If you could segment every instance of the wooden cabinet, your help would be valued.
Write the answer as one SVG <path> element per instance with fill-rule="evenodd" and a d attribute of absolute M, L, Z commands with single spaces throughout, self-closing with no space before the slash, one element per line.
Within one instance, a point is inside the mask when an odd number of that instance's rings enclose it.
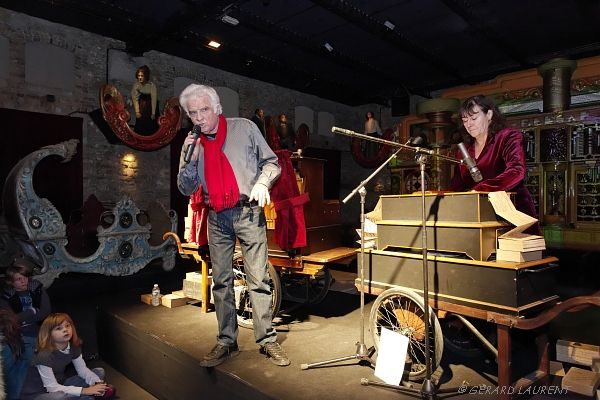
<path fill-rule="evenodd" d="M 573 200 L 570 205 L 571 206 L 570 215 L 571 215 L 570 222 L 577 228 L 595 227 L 600 229 L 600 162 L 596 161 L 586 161 L 588 162 L 574 163 L 571 167 L 570 175 L 571 189 L 573 196 Z"/>
<path fill-rule="evenodd" d="M 564 225 L 568 220 L 568 184 L 567 163 L 555 162 L 557 163 L 545 163 L 541 165 L 542 171 L 541 187 L 539 189 L 543 195 L 538 215 L 538 218 L 543 225 L 550 225 L 555 224 Z"/>
<path fill-rule="evenodd" d="M 597 250 L 600 239 L 600 107 L 590 107 L 569 110 L 558 113 L 541 113 L 508 118 L 508 124 L 523 131 L 527 166 L 527 175 L 525 183 L 533 197 L 548 247 Z"/>

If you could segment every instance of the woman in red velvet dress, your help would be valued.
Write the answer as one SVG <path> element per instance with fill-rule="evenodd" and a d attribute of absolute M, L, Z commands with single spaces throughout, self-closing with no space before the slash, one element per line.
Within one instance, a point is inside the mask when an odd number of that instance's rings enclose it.
<path fill-rule="evenodd" d="M 478 95 L 468 98 L 463 102 L 459 112 L 464 130 L 468 133 L 470 140 L 466 143 L 469 154 L 474 160 L 484 179 L 477 183 L 472 179 L 469 171 L 463 164 L 457 164 L 451 184 L 451 191 L 467 191 L 471 190 L 484 192 L 503 191 L 516 193 L 515 205 L 517 209 L 537 219 L 535 207 L 532 197 L 524 183 L 526 173 L 525 156 L 522 131 L 506 127 L 504 118 L 492 100 L 482 95 Z M 539 233 L 539 227 L 537 224 L 528 230 L 529 233 Z M 456 158 L 463 159 L 462 154 L 458 150 Z"/>

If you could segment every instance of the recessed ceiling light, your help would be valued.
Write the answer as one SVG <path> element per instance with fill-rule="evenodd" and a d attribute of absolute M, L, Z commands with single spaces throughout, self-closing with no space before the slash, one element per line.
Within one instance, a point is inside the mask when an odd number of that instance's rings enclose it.
<path fill-rule="evenodd" d="M 235 26 L 239 24 L 239 20 L 226 14 L 221 17 L 221 21 L 229 24 Z"/>
<path fill-rule="evenodd" d="M 333 51 L 333 47 L 328 43 L 326 42 L 324 45 L 325 48 L 330 52 L 332 52 Z"/>
<path fill-rule="evenodd" d="M 394 30 L 395 26 L 391 21 L 387 20 L 386 20 L 383 25 L 389 29 L 392 30 Z"/>
<path fill-rule="evenodd" d="M 221 45 L 222 44 L 216 41 L 212 40 L 210 42 L 209 40 L 208 46 L 214 48 L 214 49 L 218 49 Z"/>

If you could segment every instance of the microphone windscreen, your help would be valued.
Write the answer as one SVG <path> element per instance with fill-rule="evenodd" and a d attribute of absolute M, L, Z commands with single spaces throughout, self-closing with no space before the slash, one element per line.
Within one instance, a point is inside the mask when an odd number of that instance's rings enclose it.
<path fill-rule="evenodd" d="M 426 134 L 420 133 L 415 136 L 411 136 L 409 140 L 409 145 L 415 147 L 423 147 L 427 146 L 427 139 L 425 135 Z"/>

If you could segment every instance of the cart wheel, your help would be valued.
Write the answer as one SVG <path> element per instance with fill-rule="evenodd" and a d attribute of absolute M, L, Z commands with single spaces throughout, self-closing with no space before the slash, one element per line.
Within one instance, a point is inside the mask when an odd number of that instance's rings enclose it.
<path fill-rule="evenodd" d="M 238 325 L 242 327 L 252 329 L 253 327 L 253 321 L 252 306 L 246 276 L 242 253 L 235 253 L 233 260 L 234 285 L 237 319 Z M 281 304 L 281 285 L 278 273 L 269 261 L 267 265 L 272 296 L 272 316 L 274 317 L 278 314 Z"/>
<path fill-rule="evenodd" d="M 295 274 L 294 272 L 282 274 L 281 277 L 283 293 L 283 299 L 289 301 L 305 304 L 315 305 L 323 301 L 327 294 L 332 282 L 331 272 L 327 266 L 323 266 L 314 276 L 308 275 Z"/>
<path fill-rule="evenodd" d="M 409 343 L 407 353 L 407 362 L 410 362 L 409 380 L 417 380 L 425 378 L 427 373 L 426 368 L 425 330 L 424 311 L 424 299 L 410 290 L 399 288 L 391 288 L 378 295 L 371 309 L 370 320 L 371 329 L 375 346 L 378 350 L 381 327 L 401 333 L 409 338 Z M 432 372 L 436 370 L 440 363 L 443 350 L 443 335 L 437 317 L 430 308 L 430 330 L 431 362 Z"/>
<path fill-rule="evenodd" d="M 446 317 L 441 320 L 441 324 L 444 336 L 444 345 L 446 349 L 451 351 L 456 354 L 468 358 L 478 358 L 486 354 L 486 349 L 472 331 L 456 316 L 449 313 Z M 476 328 L 492 345 L 497 346 L 497 341 L 495 325 L 486 321 L 477 319 L 468 319 Z"/>

